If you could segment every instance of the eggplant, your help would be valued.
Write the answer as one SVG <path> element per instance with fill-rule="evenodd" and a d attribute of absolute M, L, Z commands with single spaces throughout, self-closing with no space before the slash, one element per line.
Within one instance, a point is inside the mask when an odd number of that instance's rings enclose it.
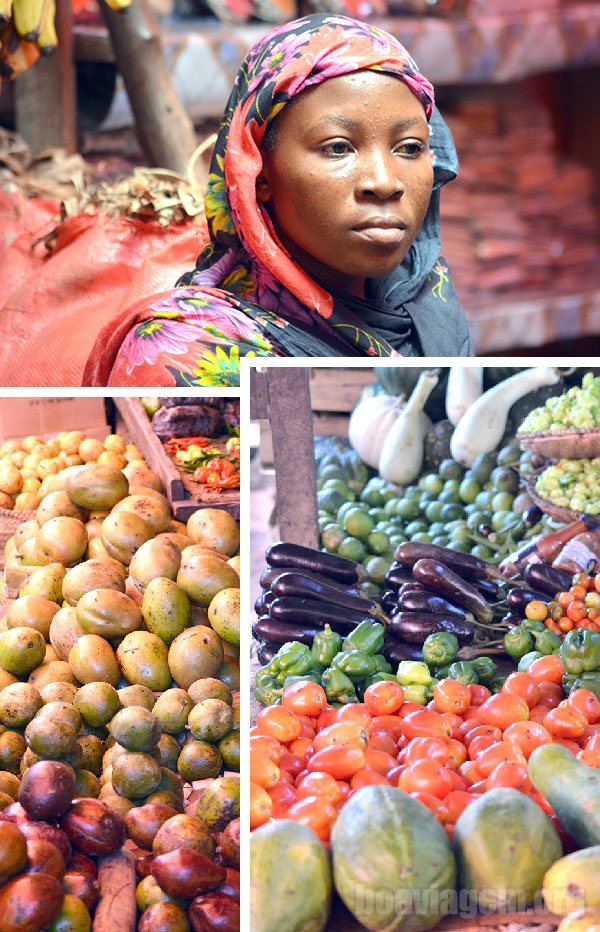
<path fill-rule="evenodd" d="M 254 604 L 255 613 L 259 616 L 263 614 L 267 614 L 270 605 L 275 597 L 271 590 L 266 590 L 258 597 Z"/>
<path fill-rule="evenodd" d="M 404 642 L 396 638 L 391 638 L 385 642 L 383 652 L 385 657 L 391 662 L 400 662 L 404 660 L 423 661 L 422 651 L 418 646 Z"/>
<path fill-rule="evenodd" d="M 382 608 L 388 615 L 397 609 L 398 594 L 395 590 L 389 589 L 384 592 L 381 598 L 381 604 Z"/>
<path fill-rule="evenodd" d="M 296 597 L 275 598 L 269 609 L 269 616 L 271 620 L 289 625 L 310 625 L 321 628 L 328 624 L 335 630 L 346 632 L 353 629 L 360 623 L 366 621 L 375 622 L 373 616 L 366 613 L 357 612 L 313 599 L 294 598 Z"/>
<path fill-rule="evenodd" d="M 260 585 L 263 590 L 269 590 L 273 581 L 283 570 L 271 567 L 266 567 L 262 572 L 259 581 Z"/>
<path fill-rule="evenodd" d="M 270 590 L 276 579 L 284 573 L 297 571 L 293 568 L 271 567 L 267 567 L 262 572 L 259 582 L 263 590 Z M 302 575 L 316 582 L 326 585 L 343 585 L 334 581 L 329 577 L 322 574 L 303 571 Z M 361 592 L 357 584 L 344 586 L 344 590 L 352 595 L 360 596 Z"/>
<path fill-rule="evenodd" d="M 260 644 L 257 653 L 257 657 L 261 665 L 265 665 L 271 661 L 278 651 L 280 646 L 278 643 L 270 641 L 265 641 Z"/>
<path fill-rule="evenodd" d="M 523 587 L 517 586 L 509 590 L 507 598 L 507 603 L 510 613 L 515 614 L 522 614 L 527 604 L 532 601 L 539 600 L 543 602 L 547 602 L 549 596 Z"/>
<path fill-rule="evenodd" d="M 394 554 L 394 558 L 403 568 L 411 568 L 422 559 L 438 561 L 444 564 L 457 574 L 470 580 L 484 580 L 498 578 L 502 578 L 498 569 L 482 559 L 460 551 L 456 551 L 434 544 L 408 541 L 399 545 Z"/>
<path fill-rule="evenodd" d="M 287 542 L 278 542 L 271 545 L 266 552 L 266 560 L 269 566 L 285 569 L 296 569 L 321 574 L 343 583 L 352 584 L 359 582 L 366 577 L 365 571 L 362 565 L 348 559 L 326 552 Z"/>
<path fill-rule="evenodd" d="M 430 612 L 417 612 L 401 611 L 392 616 L 389 628 L 390 633 L 409 643 L 422 644 L 429 635 L 438 632 L 446 632 L 454 634 L 461 645 L 471 643 L 474 639 L 474 628 L 467 618 L 454 615 L 443 615 Z"/>
<path fill-rule="evenodd" d="M 473 580 L 473 583 L 480 593 L 485 596 L 487 600 L 494 602 L 499 601 L 503 596 L 503 589 L 493 580 Z"/>
<path fill-rule="evenodd" d="M 399 589 L 404 584 L 413 581 L 411 571 L 397 563 L 393 563 L 386 576 L 386 583 L 391 588 Z"/>
<path fill-rule="evenodd" d="M 534 589 L 549 595 L 553 598 L 561 591 L 568 591 L 572 584 L 572 575 L 567 572 L 558 569 L 548 564 L 542 563 L 531 563 L 526 565 L 523 571 L 523 576 L 527 583 Z"/>
<path fill-rule="evenodd" d="M 290 597 L 314 599 L 365 614 L 380 617 L 382 613 L 380 606 L 372 600 L 352 594 L 344 587 L 328 582 L 323 583 L 308 574 L 292 571 L 287 571 L 276 577 L 272 584 L 271 590 L 275 598 L 283 598 Z"/>
<path fill-rule="evenodd" d="M 403 611 L 430 612 L 437 614 L 447 614 L 456 615 L 464 618 L 465 613 L 463 609 L 456 606 L 440 596 L 437 595 L 424 589 L 401 592 L 398 601 L 398 610 Z"/>
<path fill-rule="evenodd" d="M 426 591 L 425 586 L 421 583 L 411 580 L 411 581 L 403 584 L 398 591 L 397 596 L 398 600 L 406 594 L 410 592 Z"/>
<path fill-rule="evenodd" d="M 525 526 L 529 528 L 534 527 L 541 519 L 543 515 L 542 509 L 537 504 L 531 504 L 522 515 L 522 519 Z"/>
<path fill-rule="evenodd" d="M 493 617 L 492 610 L 476 587 L 467 582 L 446 565 L 435 560 L 427 559 L 420 559 L 413 565 L 413 575 L 416 581 L 423 583 L 428 590 L 440 595 L 454 604 L 463 608 L 474 615 L 478 620 L 484 623 L 489 623 Z"/>
<path fill-rule="evenodd" d="M 290 641 L 298 641 L 311 645 L 315 637 L 319 632 L 320 628 L 293 624 L 288 624 L 274 620 L 268 616 L 263 616 L 254 623 L 252 628 L 252 632 L 255 638 L 267 641 L 279 645 L 283 644 Z"/>

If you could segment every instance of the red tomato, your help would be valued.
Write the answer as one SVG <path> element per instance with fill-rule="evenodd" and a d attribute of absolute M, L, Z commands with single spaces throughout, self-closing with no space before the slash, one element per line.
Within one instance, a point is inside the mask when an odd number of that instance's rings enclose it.
<path fill-rule="evenodd" d="M 315 751 L 319 751 L 323 748 L 331 745 L 350 744 L 363 748 L 367 748 L 368 738 L 368 733 L 362 724 L 350 722 L 339 722 L 333 724 L 319 732 L 315 737 L 312 743 Z"/>
<path fill-rule="evenodd" d="M 310 796 L 299 800 L 288 809 L 287 818 L 300 824 L 312 829 L 322 841 L 327 842 L 334 822 L 338 814 L 337 809 L 324 797 Z"/>
<path fill-rule="evenodd" d="M 567 702 L 568 706 L 576 709 L 584 715 L 589 724 L 596 724 L 600 719 L 600 701 L 591 690 L 581 689 L 575 689 L 568 695 Z"/>
<path fill-rule="evenodd" d="M 280 761 L 280 769 L 291 774 L 295 777 L 305 769 L 306 759 L 296 754 L 285 751 L 282 754 Z"/>
<path fill-rule="evenodd" d="M 420 791 L 415 791 L 410 794 L 412 798 L 416 799 L 431 810 L 440 823 L 444 824 L 450 821 L 448 809 L 444 801 L 428 792 Z"/>
<path fill-rule="evenodd" d="M 434 686 L 434 700 L 440 712 L 447 712 L 454 713 L 459 715 L 465 712 L 471 703 L 471 693 L 468 686 L 459 681 L 448 678 L 444 678 Z"/>
<path fill-rule="evenodd" d="M 316 752 L 308 762 L 307 768 L 310 772 L 321 771 L 328 773 L 336 779 L 349 779 L 358 771 L 365 768 L 365 756 L 362 748 L 348 745 L 331 745 Z"/>
<path fill-rule="evenodd" d="M 337 711 L 337 722 L 352 723 L 362 725 L 370 734 L 373 724 L 373 720 L 364 704 L 347 704 L 341 706 Z"/>
<path fill-rule="evenodd" d="M 279 762 L 283 748 L 278 739 L 267 735 L 257 734 L 250 737 L 250 748 L 251 752 L 255 750 L 260 751 L 267 754 L 275 763 Z"/>
<path fill-rule="evenodd" d="M 565 671 L 562 661 L 558 655 L 551 654 L 536 659 L 528 667 L 527 672 L 539 685 L 543 682 L 550 682 L 560 686 L 562 685 L 562 677 Z"/>
<path fill-rule="evenodd" d="M 368 711 L 371 716 L 390 715 L 398 711 L 404 702 L 404 691 L 398 682 L 391 681 L 384 681 L 372 684 L 364 691 L 364 703 Z"/>
<path fill-rule="evenodd" d="M 289 743 L 299 737 L 301 733 L 301 724 L 293 713 L 286 709 L 280 706 L 269 706 L 261 710 L 258 714 L 256 724 L 261 734 L 277 738 L 280 741 L 285 744 Z"/>
<path fill-rule="evenodd" d="M 416 737 L 436 737 L 445 739 L 451 737 L 451 730 L 448 725 L 439 714 L 426 709 L 422 709 L 411 713 L 403 719 L 403 727 L 404 735 L 409 739 Z"/>
<path fill-rule="evenodd" d="M 298 681 L 286 688 L 283 692 L 281 703 L 283 707 L 296 714 L 315 718 L 319 717 L 322 711 L 327 705 L 327 699 L 323 687 L 310 681 Z"/>
<path fill-rule="evenodd" d="M 527 764 L 512 760 L 506 760 L 498 764 L 487 777 L 487 783 L 488 789 L 501 788 L 513 788 L 525 793 L 529 793 L 533 787 L 529 776 Z"/>
<path fill-rule="evenodd" d="M 501 741 L 483 751 L 476 759 L 477 769 L 483 778 L 487 778 L 498 765 L 505 761 L 511 761 L 525 764 L 525 759 L 520 749 L 517 745 L 507 741 Z"/>
<path fill-rule="evenodd" d="M 516 721 L 529 719 L 529 708 L 526 701 L 522 697 L 508 693 L 497 693 L 486 700 L 479 709 L 480 716 L 485 724 L 492 725 L 503 730 Z"/>
<path fill-rule="evenodd" d="M 540 699 L 540 691 L 537 682 L 525 672 L 514 672 L 509 675 L 502 686 L 501 692 L 508 692 L 515 695 L 521 696 L 526 702 L 529 708 L 537 705 Z"/>
<path fill-rule="evenodd" d="M 516 722 L 509 726 L 504 732 L 504 740 L 512 742 L 518 746 L 527 760 L 535 748 L 547 743 L 552 743 L 553 737 L 544 725 L 531 720 Z"/>
<path fill-rule="evenodd" d="M 375 734 L 370 736 L 368 743 L 368 748 L 374 750 L 381 751 L 389 754 L 394 757 L 398 751 L 395 740 L 384 735 Z"/>
<path fill-rule="evenodd" d="M 449 755 L 448 760 L 449 765 L 457 769 L 468 757 L 468 752 L 466 746 L 461 742 L 451 738 L 446 743 Z"/>
<path fill-rule="evenodd" d="M 486 699 L 490 697 L 491 693 L 487 687 L 479 684 L 470 684 L 469 688 L 471 695 L 471 706 L 478 707 L 483 704 Z"/>
<path fill-rule="evenodd" d="M 474 797 L 470 793 L 463 790 L 453 790 L 445 797 L 443 801 L 448 811 L 450 822 L 455 823 L 460 815 L 468 805 L 474 801 Z"/>
<path fill-rule="evenodd" d="M 366 768 L 356 772 L 352 777 L 350 781 L 351 790 L 356 790 L 371 785 L 391 785 L 389 779 L 384 775 L 375 771 Z"/>
<path fill-rule="evenodd" d="M 454 788 L 452 776 L 446 767 L 439 761 L 432 759 L 424 759 L 409 765 L 399 777 L 398 787 L 406 792 L 425 792 L 442 799 Z"/>
<path fill-rule="evenodd" d="M 366 769 L 370 770 L 386 775 L 397 766 L 397 761 L 393 756 L 384 752 L 367 748 L 364 753 L 365 759 L 365 765 Z"/>
<path fill-rule="evenodd" d="M 573 739 L 583 736 L 588 723 L 583 713 L 574 708 L 566 705 L 563 707 L 558 707 L 550 710 L 545 717 L 543 724 L 554 737 Z"/>
<path fill-rule="evenodd" d="M 250 828 L 252 830 L 267 822 L 271 815 L 273 803 L 267 792 L 262 786 L 250 781 Z"/>
<path fill-rule="evenodd" d="M 336 806 L 342 801 L 343 795 L 340 785 L 331 775 L 323 772 L 313 772 L 311 773 L 306 773 L 297 786 L 297 797 L 300 799 L 312 796 L 323 797 Z"/>
<path fill-rule="evenodd" d="M 253 749 L 250 753 L 250 780 L 268 790 L 276 785 L 280 779 L 280 768 L 264 751 Z"/>
<path fill-rule="evenodd" d="M 404 752 L 404 760 L 409 765 L 419 760 L 427 758 L 435 759 L 445 764 L 449 761 L 449 750 L 446 741 L 440 738 L 417 737 L 410 740 Z"/>

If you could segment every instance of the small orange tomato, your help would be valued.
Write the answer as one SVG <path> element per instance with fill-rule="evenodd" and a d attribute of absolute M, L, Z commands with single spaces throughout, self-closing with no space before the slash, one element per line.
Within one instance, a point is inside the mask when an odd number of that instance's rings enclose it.
<path fill-rule="evenodd" d="M 287 812 L 287 818 L 300 824 L 312 829 L 322 841 L 328 842 L 332 826 L 338 815 L 336 807 L 323 797 L 310 796 L 299 800 L 290 807 Z"/>
<path fill-rule="evenodd" d="M 350 722 L 338 722 L 324 729 L 315 736 L 312 743 L 315 751 L 331 745 L 349 744 L 361 747 L 363 749 L 367 747 L 368 739 L 368 735 L 366 730 L 362 724 Z"/>
<path fill-rule="evenodd" d="M 577 753 L 577 759 L 582 763 L 593 767 L 600 768 L 600 751 L 584 748 Z"/>
<path fill-rule="evenodd" d="M 525 672 L 513 672 L 508 676 L 503 685 L 501 691 L 511 693 L 522 697 L 526 701 L 529 708 L 538 704 L 540 697 L 540 692 L 539 687 L 535 680 Z"/>
<path fill-rule="evenodd" d="M 373 723 L 373 719 L 366 708 L 365 704 L 346 704 L 337 709 L 337 714 L 336 721 L 340 722 L 357 724 L 361 725 L 370 733 Z"/>
<path fill-rule="evenodd" d="M 283 749 L 281 743 L 275 738 L 267 735 L 258 734 L 250 736 L 250 751 L 256 750 L 267 754 L 277 764 L 279 760 Z"/>
<path fill-rule="evenodd" d="M 306 758 L 312 751 L 312 742 L 309 738 L 301 737 L 288 744 L 288 748 L 291 753 L 299 755 L 301 757 Z"/>
<path fill-rule="evenodd" d="M 594 724 L 600 720 L 600 701 L 591 690 L 581 689 L 576 689 L 571 692 L 567 699 L 568 706 L 576 709 L 584 715 L 589 724 Z"/>
<path fill-rule="evenodd" d="M 449 751 L 446 741 L 440 738 L 421 738 L 417 737 L 410 740 L 404 752 L 404 759 L 407 764 L 412 764 L 419 760 L 426 758 L 434 759 L 446 764 L 449 758 Z"/>
<path fill-rule="evenodd" d="M 516 789 L 524 793 L 529 793 L 532 787 L 531 781 L 529 777 L 527 765 L 514 760 L 505 760 L 499 764 L 486 778 L 488 789 L 501 788 L 511 788 Z"/>
<path fill-rule="evenodd" d="M 493 725 L 503 730 L 516 721 L 529 719 L 529 708 L 526 701 L 522 697 L 509 693 L 497 693 L 486 700 L 479 709 L 480 716 L 485 724 Z"/>
<path fill-rule="evenodd" d="M 426 709 L 422 709 L 411 713 L 403 719 L 403 727 L 404 735 L 409 739 L 416 737 L 436 737 L 445 739 L 451 737 L 451 730 L 439 714 Z"/>
<path fill-rule="evenodd" d="M 337 721 L 337 709 L 329 706 L 326 706 L 319 716 L 316 723 L 316 731 L 317 733 Z"/>
<path fill-rule="evenodd" d="M 441 799 L 449 793 L 454 787 L 453 779 L 449 771 L 441 762 L 431 759 L 425 759 L 416 762 L 406 768 L 399 780 L 399 787 L 407 792 L 423 791 L 431 794 Z"/>
<path fill-rule="evenodd" d="M 250 780 L 268 790 L 276 785 L 280 779 L 280 768 L 265 752 L 255 749 L 250 751 Z"/>
<path fill-rule="evenodd" d="M 470 684 L 469 688 L 471 695 L 471 706 L 477 707 L 483 704 L 486 699 L 490 697 L 491 693 L 487 687 L 480 684 Z"/>
<path fill-rule="evenodd" d="M 424 706 L 418 703 L 410 701 L 405 701 L 401 707 L 398 712 L 399 717 L 402 718 L 413 712 L 422 710 Z"/>
<path fill-rule="evenodd" d="M 463 737 L 464 744 L 468 747 L 473 739 L 482 736 L 490 737 L 496 740 L 502 740 L 502 731 L 495 726 L 489 725 L 478 725 L 471 728 Z"/>
<path fill-rule="evenodd" d="M 285 689 L 282 694 L 281 705 L 295 714 L 308 716 L 316 719 L 327 705 L 327 699 L 323 687 L 316 683 L 309 681 L 297 681 Z"/>
<path fill-rule="evenodd" d="M 580 600 L 574 600 L 569 604 L 566 615 L 575 623 L 583 621 L 587 616 L 587 607 L 584 601 Z"/>
<path fill-rule="evenodd" d="M 452 738 L 447 740 L 448 758 L 448 764 L 452 767 L 456 769 L 468 758 L 468 751 L 465 745 L 461 742 Z"/>
<path fill-rule="evenodd" d="M 451 712 L 459 715 L 465 711 L 471 703 L 471 694 L 468 685 L 456 680 L 450 678 L 446 678 L 439 681 L 434 688 L 434 699 L 437 706 L 441 712 Z"/>
<path fill-rule="evenodd" d="M 463 723 L 461 716 L 457 714 L 449 712 L 442 712 L 441 717 L 451 730 L 451 739 L 460 740 L 461 736 L 460 729 Z"/>
<path fill-rule="evenodd" d="M 539 600 L 531 600 L 525 607 L 524 611 L 527 619 L 533 620 L 542 621 L 547 617 L 548 611 L 546 603 Z"/>
<path fill-rule="evenodd" d="M 600 751 L 600 733 L 596 733 L 590 735 L 585 738 L 585 743 L 584 745 L 585 749 L 595 751 L 593 752 Z"/>
<path fill-rule="evenodd" d="M 448 811 L 450 822 L 455 823 L 460 815 L 469 804 L 474 801 L 474 797 L 469 792 L 462 790 L 453 790 L 445 797 L 443 801 Z"/>
<path fill-rule="evenodd" d="M 368 748 L 374 750 L 381 751 L 390 754 L 391 756 L 395 756 L 398 750 L 396 744 L 393 739 L 383 735 L 374 734 L 369 737 Z"/>
<path fill-rule="evenodd" d="M 392 756 L 384 752 L 367 748 L 364 752 L 366 769 L 375 771 L 381 774 L 386 775 L 397 766 L 397 760 Z"/>
<path fill-rule="evenodd" d="M 520 749 L 526 759 L 528 759 L 533 751 L 538 747 L 547 743 L 552 743 L 553 737 L 544 725 L 531 720 L 515 722 L 506 729 L 503 736 L 504 740 L 516 744 Z"/>
<path fill-rule="evenodd" d="M 281 706 L 271 706 L 262 709 L 258 714 L 256 722 L 260 734 L 267 735 L 274 737 L 285 744 L 289 743 L 299 737 L 301 733 L 301 724 L 293 713 Z"/>
<path fill-rule="evenodd" d="M 468 760 L 459 766 L 458 770 L 459 774 L 465 780 L 469 787 L 480 780 L 480 776 L 475 760 Z"/>
<path fill-rule="evenodd" d="M 391 681 L 384 681 L 372 684 L 364 691 L 364 703 L 368 711 L 371 716 L 390 715 L 398 711 L 404 702 L 404 691 L 398 682 Z"/>
<path fill-rule="evenodd" d="M 279 766 L 281 771 L 290 773 L 294 777 L 298 776 L 305 768 L 306 762 L 305 758 L 293 753 L 284 750 L 281 757 Z"/>
<path fill-rule="evenodd" d="M 251 781 L 250 784 L 250 828 L 252 830 L 267 822 L 271 815 L 273 803 L 266 790 L 261 786 Z"/>
<path fill-rule="evenodd" d="M 575 756 L 578 754 L 581 747 L 579 743 L 574 740 L 569 738 L 559 737 L 555 737 L 554 742 L 555 744 L 559 744 L 566 748 Z"/>
<path fill-rule="evenodd" d="M 565 611 L 573 598 L 570 592 L 563 591 L 558 593 L 555 600 L 560 606 Z"/>
<path fill-rule="evenodd" d="M 520 749 L 513 743 L 506 741 L 500 741 L 491 747 L 484 750 L 475 760 L 478 770 L 482 778 L 487 778 L 496 768 L 501 763 L 507 761 L 511 761 L 525 764 L 525 759 Z"/>
<path fill-rule="evenodd" d="M 359 770 L 365 768 L 365 756 L 362 748 L 348 745 L 331 745 L 316 752 L 308 762 L 307 768 L 310 772 L 321 771 L 328 773 L 337 780 L 343 779 L 348 780 Z"/>
<path fill-rule="evenodd" d="M 499 743 L 498 739 L 488 736 L 483 735 L 473 739 L 469 744 L 468 749 L 468 755 L 471 760 L 474 760 L 480 756 L 485 750 L 498 744 Z"/>
<path fill-rule="evenodd" d="M 580 584 L 576 584 L 571 587 L 570 592 L 572 600 L 583 600 L 587 593 L 587 580 L 586 585 Z"/>
<path fill-rule="evenodd" d="M 562 677 L 565 672 L 564 666 L 560 657 L 555 654 L 551 654 L 535 659 L 529 666 L 527 670 L 528 675 L 534 679 L 539 686 L 542 682 L 553 683 L 559 686 L 562 686 Z"/>
<path fill-rule="evenodd" d="M 289 808 L 291 804 L 297 800 L 297 794 L 295 788 L 284 782 L 280 782 L 274 787 L 267 791 L 272 801 L 274 806 Z"/>
<path fill-rule="evenodd" d="M 574 626 L 574 622 L 566 615 L 565 615 L 558 619 L 557 623 L 559 630 L 563 633 L 567 633 L 572 630 Z"/>
<path fill-rule="evenodd" d="M 336 807 L 342 799 L 342 792 L 339 783 L 329 774 L 322 772 L 313 772 L 305 775 L 299 783 L 297 787 L 297 795 L 298 799 L 314 796 L 322 797 L 326 799 Z"/>
<path fill-rule="evenodd" d="M 448 809 L 444 801 L 428 792 L 420 791 L 413 791 L 410 796 L 425 805 L 433 813 L 440 823 L 444 824 L 450 821 Z"/>
<path fill-rule="evenodd" d="M 365 768 L 355 773 L 350 780 L 350 786 L 353 791 L 371 785 L 391 785 L 389 780 L 384 774 Z"/>
<path fill-rule="evenodd" d="M 587 720 L 583 714 L 575 708 L 566 706 L 558 707 L 549 711 L 545 717 L 543 724 L 554 737 L 573 739 L 577 738 L 583 735 L 588 724 Z"/>

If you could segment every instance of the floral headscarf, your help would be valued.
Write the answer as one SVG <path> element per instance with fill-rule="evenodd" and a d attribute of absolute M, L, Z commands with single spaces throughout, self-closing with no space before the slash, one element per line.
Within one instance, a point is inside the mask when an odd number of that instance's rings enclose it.
<path fill-rule="evenodd" d="M 139 305 L 104 329 L 96 345 L 101 355 L 100 361 L 89 361 L 85 384 L 106 384 L 106 373 L 125 339 L 129 341 L 128 353 L 143 355 L 153 333 L 162 338 L 167 319 L 172 332 L 170 343 L 175 347 L 178 327 L 198 327 L 210 317 L 211 333 L 219 332 L 224 347 L 232 344 L 233 319 L 243 318 L 251 331 L 240 340 L 233 339 L 237 367 L 240 355 L 338 356 L 468 355 L 469 347 L 466 321 L 440 253 L 439 188 L 457 175 L 457 159 L 450 132 L 434 105 L 434 90 L 398 39 L 376 27 L 341 15 L 313 14 L 273 29 L 250 49 L 238 72 L 219 131 L 212 158 L 205 204 L 210 241 L 198 257 L 195 270 L 182 276 L 174 290 L 143 307 Z M 425 220 L 405 260 L 390 277 L 367 281 L 367 302 L 328 292 L 295 262 L 280 241 L 266 209 L 256 198 L 256 182 L 263 166 L 260 147 L 268 127 L 292 97 L 331 78 L 367 69 L 399 77 L 420 101 L 430 125 L 430 143 L 434 172 L 433 190 Z M 137 326 L 138 346 L 127 329 Z M 176 384 L 195 384 L 183 376 Z"/>

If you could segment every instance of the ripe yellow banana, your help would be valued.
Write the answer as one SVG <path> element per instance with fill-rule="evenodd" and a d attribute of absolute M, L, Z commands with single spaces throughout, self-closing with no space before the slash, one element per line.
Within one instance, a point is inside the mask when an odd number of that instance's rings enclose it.
<path fill-rule="evenodd" d="M 13 20 L 17 33 L 24 39 L 31 41 L 35 41 L 39 33 L 44 0 L 13 0 Z"/>
<path fill-rule="evenodd" d="M 58 40 L 55 25 L 55 17 L 56 7 L 55 0 L 44 0 L 44 2 L 37 44 L 43 56 L 51 54 L 58 44 Z"/>
<path fill-rule="evenodd" d="M 9 22 L 12 16 L 12 12 L 13 0 L 0 0 L 0 29 L 4 28 Z"/>
<path fill-rule="evenodd" d="M 12 23 L 0 35 L 1 52 L 0 67 L 0 75 L 4 78 L 11 80 L 17 77 L 25 71 L 39 59 L 40 52 L 35 43 L 20 39 Z"/>
<path fill-rule="evenodd" d="M 115 11 L 120 11 L 124 10 L 131 5 L 131 0 L 104 0 L 110 8 Z"/>

